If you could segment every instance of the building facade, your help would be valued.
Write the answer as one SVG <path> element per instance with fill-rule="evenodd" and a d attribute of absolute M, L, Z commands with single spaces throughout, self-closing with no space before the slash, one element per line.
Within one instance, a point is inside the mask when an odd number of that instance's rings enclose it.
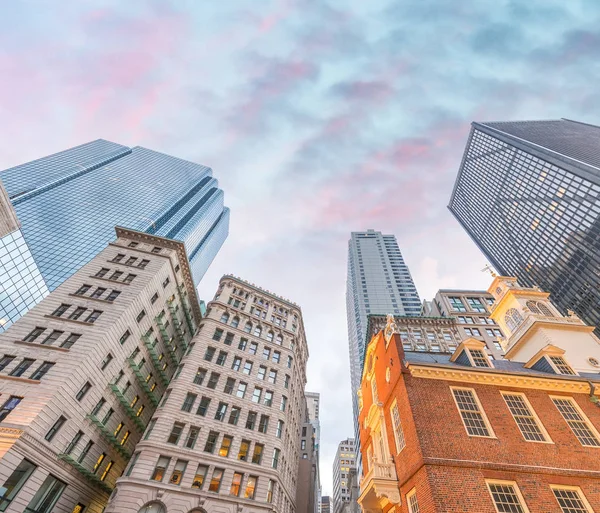
<path fill-rule="evenodd" d="M 590 325 L 600 326 L 600 276 L 597 272 L 600 264 L 600 127 L 563 119 L 560 120 L 483 123 L 473 123 L 454 189 L 450 200 L 449 209 L 500 274 L 517 277 L 522 285 L 537 286 L 551 293 L 552 300 L 564 315 L 571 309 Z"/>
<path fill-rule="evenodd" d="M 333 494 L 332 498 L 333 506 L 333 513 L 340 513 L 346 504 L 350 502 L 351 498 L 350 481 L 350 473 L 356 471 L 357 462 L 355 438 L 349 438 L 339 443 L 333 465 Z"/>
<path fill-rule="evenodd" d="M 20 224 L 13 207 L 4 188 L 0 181 L 0 274 L 1 278 L 0 287 L 0 333 L 46 296 L 49 291 L 20 229 Z"/>
<path fill-rule="evenodd" d="M 322 496 L 321 501 L 321 513 L 331 513 L 331 497 L 329 496 Z"/>
<path fill-rule="evenodd" d="M 0 335 L 0 510 L 9 513 L 100 513 L 149 422 L 195 331 L 200 318 L 195 286 L 183 243 L 118 227 L 116 239 Z"/>
<path fill-rule="evenodd" d="M 367 317 L 371 314 L 420 315 L 421 305 L 419 297 L 408 267 L 404 261 L 395 237 L 372 230 L 361 232 L 352 232 L 348 247 L 348 267 L 346 299 L 352 396 L 354 418 L 358 419 L 358 404 L 355 392 L 360 388 L 367 333 Z M 355 422 L 355 439 L 358 440 L 358 426 Z M 360 467 L 360 453 L 358 466 Z"/>
<path fill-rule="evenodd" d="M 304 394 L 308 353 L 301 311 L 296 304 L 240 279 L 227 275 L 220 280 L 218 291 L 208 306 L 207 312 L 157 410 L 150 420 L 142 441 L 137 444 L 128 468 L 118 481 L 116 491 L 106 509 L 106 513 L 172 513 L 207 512 L 235 513 L 242 511 L 253 513 L 263 512 L 292 513 L 296 511 L 296 496 L 302 420 L 306 409 Z"/>
<path fill-rule="evenodd" d="M 515 278 L 497 277 L 488 290 L 496 299 L 490 316 L 504 330 L 505 359 L 490 359 L 484 342 L 475 338 L 464 339 L 455 350 L 438 353 L 407 351 L 395 318 L 371 318 L 371 328 L 374 335 L 368 347 L 362 386 L 360 419 L 364 468 L 359 500 L 364 512 L 394 511 L 403 513 L 434 512 L 496 513 L 501 512 L 532 513 L 590 513 L 600 510 L 600 377 L 600 341 L 586 324 L 574 314 L 565 317 L 549 300 L 549 294 L 538 289 L 519 286 Z"/>
<path fill-rule="evenodd" d="M 209 168 L 141 147 L 131 148 L 103 140 L 98 140 L 0 172 L 0 176 L 21 224 L 22 234 L 49 290 L 53 290 L 98 253 L 114 238 L 114 226 L 121 226 L 159 236 L 184 241 L 194 279 L 197 285 L 228 235 L 229 211 L 223 204 L 223 193 Z M 8 318 L 10 322 L 16 320 L 13 310 L 23 312 L 15 304 L 20 298 L 11 296 L 12 304 L 1 304 L 0 318 Z"/>
<path fill-rule="evenodd" d="M 320 430 L 318 417 L 320 397 L 319 393 L 306 392 L 304 399 L 305 403 L 304 414 L 302 418 L 300 441 L 300 455 L 298 473 L 298 483 L 296 491 L 296 513 L 318 513 L 320 505 L 319 445 Z"/>
<path fill-rule="evenodd" d="M 431 301 L 424 301 L 422 312 L 423 316 L 432 316 L 455 317 L 461 340 L 473 337 L 485 342 L 487 352 L 496 358 L 500 358 L 504 354 L 501 341 L 504 336 L 502 330 L 490 316 L 490 312 L 495 298 L 486 291 L 468 290 L 439 290 Z"/>

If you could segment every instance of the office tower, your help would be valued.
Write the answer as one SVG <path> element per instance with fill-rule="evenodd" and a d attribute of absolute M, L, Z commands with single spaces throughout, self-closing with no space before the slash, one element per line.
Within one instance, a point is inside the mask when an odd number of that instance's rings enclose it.
<path fill-rule="evenodd" d="M 368 346 L 361 390 L 360 419 L 364 470 L 359 501 L 364 511 L 389 511 L 394 508 L 409 513 L 421 511 L 479 513 L 485 511 L 586 513 L 600 510 L 600 407 L 600 347 L 591 327 L 574 314 L 565 317 L 549 300 L 549 295 L 536 288 L 521 287 L 514 277 L 496 277 L 488 290 L 495 300 L 491 316 L 506 335 L 506 353 L 503 359 L 493 360 L 486 355 L 484 341 L 469 337 L 452 351 L 435 353 L 406 350 L 397 319 L 371 318 L 372 337 Z"/>
<path fill-rule="evenodd" d="M 229 210 L 223 206 L 223 193 L 219 188 L 210 168 L 140 147 L 130 148 L 103 140 L 98 140 L 0 172 L 0 179 L 4 184 L 21 224 L 21 230 L 49 290 L 53 290 L 105 247 L 114 237 L 114 226 L 120 226 L 183 242 L 190 261 L 194 281 L 197 285 L 227 236 L 228 230 Z M 0 318 L 8 317 L 3 304 Z"/>
<path fill-rule="evenodd" d="M 500 358 L 504 353 L 502 342 L 504 336 L 501 329 L 490 316 L 490 312 L 493 306 L 494 299 L 492 295 L 485 291 L 469 290 L 439 290 L 432 301 L 423 301 L 422 315 L 434 317 L 440 316 L 447 317 L 455 317 L 461 339 L 473 337 L 485 342 L 487 352 L 495 358 Z"/>
<path fill-rule="evenodd" d="M 0 333 L 48 294 L 48 289 L 22 234 L 17 216 L 5 190 L 0 181 Z"/>
<path fill-rule="evenodd" d="M 364 232 L 352 232 L 348 250 L 348 268 L 346 301 L 349 342 L 350 365 L 353 407 L 356 437 L 358 438 L 358 404 L 356 394 L 361 382 L 366 340 L 367 318 L 368 314 L 389 314 L 413 316 L 420 315 L 421 305 L 419 297 L 408 267 L 405 263 L 394 236 L 371 230 Z"/>
<path fill-rule="evenodd" d="M 332 513 L 331 510 L 331 497 L 329 496 L 323 496 L 321 499 L 321 513 Z"/>
<path fill-rule="evenodd" d="M 320 397 L 319 393 L 305 392 L 304 397 L 304 414 L 302 418 L 300 445 L 300 456 L 298 472 L 298 483 L 296 491 L 296 513 L 318 513 L 320 505 L 319 445 L 320 432 L 318 414 Z"/>
<path fill-rule="evenodd" d="M 539 287 L 550 292 L 553 301 L 563 314 L 573 309 L 590 325 L 600 326 L 600 223 L 600 127 L 562 119 L 547 121 L 473 123 L 449 206 L 451 211 L 500 274 L 518 277 L 523 285 Z"/>
<path fill-rule="evenodd" d="M 193 279 L 183 243 L 118 227 L 116 240 L 112 242 L 0 335 L 0 511 L 42 513 L 100 513 L 150 420 L 201 318 Z"/>
<path fill-rule="evenodd" d="M 208 303 L 207 313 L 160 405 L 147 428 L 143 441 L 136 448 L 131 462 L 117 486 L 117 492 L 106 508 L 106 513 L 170 512 L 238 511 L 294 513 L 300 452 L 300 427 L 305 410 L 304 393 L 308 352 L 300 307 L 290 301 L 233 276 L 226 275 L 221 279 L 214 299 Z"/>
<path fill-rule="evenodd" d="M 350 472 L 356 470 L 357 459 L 356 456 L 356 446 L 354 437 L 339 442 L 333 466 L 333 509 L 332 513 L 340 513 L 346 504 L 350 503 Z"/>

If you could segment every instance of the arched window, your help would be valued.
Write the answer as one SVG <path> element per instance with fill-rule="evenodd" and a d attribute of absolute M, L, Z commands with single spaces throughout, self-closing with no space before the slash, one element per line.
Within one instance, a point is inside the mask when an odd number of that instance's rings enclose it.
<path fill-rule="evenodd" d="M 224 312 L 221 317 L 220 321 L 223 323 L 227 324 L 229 321 L 230 316 L 229 315 L 227 312 Z"/>
<path fill-rule="evenodd" d="M 283 343 L 283 338 L 281 334 L 278 334 L 276 337 L 276 342 L 278 345 L 282 345 Z"/>
<path fill-rule="evenodd" d="M 546 304 L 539 302 L 538 305 L 542 315 L 549 317 L 554 317 L 553 313 L 552 312 L 548 307 Z"/>
<path fill-rule="evenodd" d="M 261 336 L 262 332 L 262 328 L 260 326 L 256 326 L 254 330 L 254 336 L 259 337 Z"/>
<path fill-rule="evenodd" d="M 248 322 L 247 322 L 245 326 L 245 332 L 247 333 L 251 333 L 252 331 L 252 324 Z"/>
<path fill-rule="evenodd" d="M 542 314 L 541 313 L 538 307 L 538 303 L 535 301 L 527 301 L 526 305 L 529 310 L 533 313 L 538 315 Z"/>
<path fill-rule="evenodd" d="M 166 513 L 166 509 L 162 503 L 158 502 L 155 501 L 147 504 L 142 507 L 138 512 L 139 513 Z"/>
<path fill-rule="evenodd" d="M 272 342 L 274 338 L 274 334 L 273 331 L 268 331 L 267 334 L 267 340 L 270 342 Z"/>
<path fill-rule="evenodd" d="M 506 312 L 504 320 L 508 328 L 513 331 L 524 321 L 519 311 L 514 308 L 511 308 Z"/>
<path fill-rule="evenodd" d="M 239 324 L 240 319 L 237 316 L 233 318 L 231 324 L 232 327 L 237 328 Z"/>

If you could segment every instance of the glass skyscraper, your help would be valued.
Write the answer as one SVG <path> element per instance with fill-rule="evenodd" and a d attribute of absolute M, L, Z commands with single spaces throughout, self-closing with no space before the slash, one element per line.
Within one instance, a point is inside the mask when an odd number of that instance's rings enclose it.
<path fill-rule="evenodd" d="M 451 211 L 492 264 L 502 275 L 518 277 L 520 284 L 527 287 L 537 286 L 550 292 L 553 303 L 565 313 L 573 309 L 587 324 L 600 326 L 600 127 L 565 119 L 543 121 L 473 123 L 449 206 Z"/>
<path fill-rule="evenodd" d="M 384 235 L 372 229 L 362 232 L 352 232 L 348 250 L 348 269 L 346 298 L 353 410 L 356 424 L 359 414 L 357 393 L 361 382 L 367 334 L 368 314 L 420 316 L 421 302 L 409 270 L 405 263 L 394 235 Z M 355 424 L 355 440 L 360 440 L 358 426 Z"/>
<path fill-rule="evenodd" d="M 105 247 L 115 237 L 114 226 L 121 226 L 184 242 L 196 286 L 201 279 L 228 235 L 229 209 L 224 206 L 224 195 L 210 168 L 141 147 L 131 148 L 103 140 L 98 140 L 0 172 L 0 176 L 21 224 L 20 229 L 49 290 L 53 290 Z M 6 295 L 0 290 L 1 319 L 12 306 L 2 302 Z"/>

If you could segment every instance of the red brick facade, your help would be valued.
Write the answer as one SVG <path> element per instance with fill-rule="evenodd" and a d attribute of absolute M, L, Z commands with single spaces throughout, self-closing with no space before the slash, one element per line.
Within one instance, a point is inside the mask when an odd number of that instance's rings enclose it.
<path fill-rule="evenodd" d="M 513 387 L 515 382 L 508 373 L 503 385 L 419 377 L 412 376 L 410 364 L 405 365 L 402 344 L 398 335 L 393 336 L 387 348 L 383 334 L 379 333 L 370 343 L 365 366 L 365 377 L 371 367 L 377 386 L 377 395 L 383 411 L 389 452 L 395 467 L 400 493 L 400 505 L 386 504 L 382 510 L 409 513 L 406 496 L 415 487 L 420 513 L 449 512 L 497 513 L 485 480 L 515 481 L 530 513 L 563 513 L 549 485 L 579 486 L 594 512 L 600 512 L 600 448 L 582 446 L 551 400 L 550 395 L 572 397 L 596 429 L 600 431 L 600 409 L 586 394 Z M 451 391 L 450 386 L 470 388 L 474 390 L 495 434 L 495 438 L 473 437 L 467 433 Z M 524 438 L 499 391 L 510 391 L 524 394 L 550 437 L 553 443 L 528 442 Z M 360 416 L 363 475 L 369 474 L 369 449 L 375 443 L 370 428 L 364 426 L 373 402 L 371 383 L 364 377 L 361 389 L 363 403 Z M 406 444 L 404 449 L 397 454 L 390 411 L 393 401 L 397 402 Z"/>

